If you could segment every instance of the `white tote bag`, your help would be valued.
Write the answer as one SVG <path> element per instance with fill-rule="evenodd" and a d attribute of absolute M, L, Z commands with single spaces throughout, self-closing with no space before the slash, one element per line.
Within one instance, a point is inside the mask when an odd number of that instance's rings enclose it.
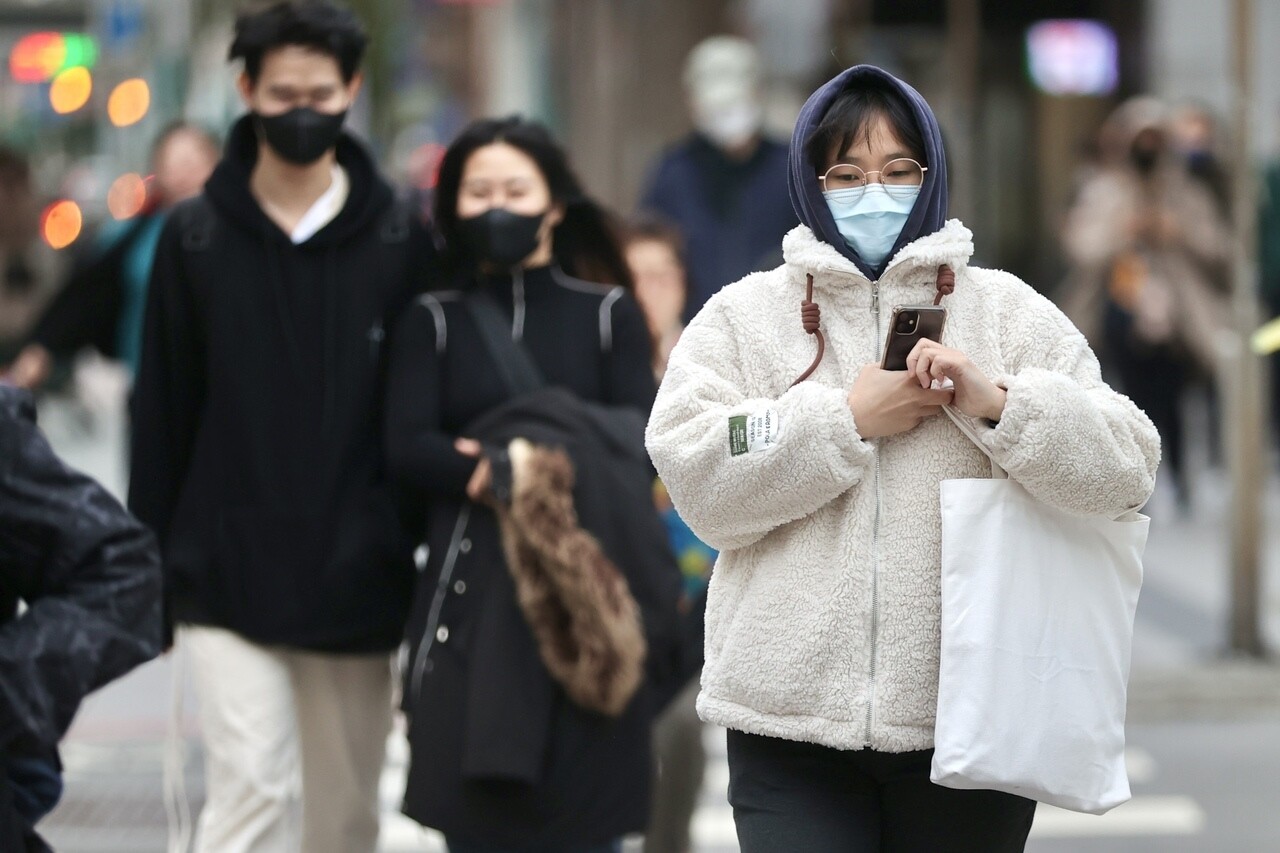
<path fill-rule="evenodd" d="M 1124 760 L 1126 698 L 1135 611 L 1142 579 L 1142 558 L 1150 520 L 1132 511 L 1120 519 L 1075 517 L 1039 502 L 992 461 L 993 480 L 945 480 L 942 485 L 941 661 L 932 781 L 947 788 L 1000 790 L 1075 811 L 1102 814 L 1131 797 Z M 975 432 L 960 416 L 948 411 L 959 427 L 986 452 Z"/>

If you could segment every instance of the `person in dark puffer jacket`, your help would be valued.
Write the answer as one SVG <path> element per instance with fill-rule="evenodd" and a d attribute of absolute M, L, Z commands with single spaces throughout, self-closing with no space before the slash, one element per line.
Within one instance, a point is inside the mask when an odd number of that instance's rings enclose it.
<path fill-rule="evenodd" d="M 155 656 L 161 647 L 160 564 L 153 536 L 95 481 L 68 468 L 58 459 L 36 427 L 34 408 L 27 393 L 0 385 L 0 851 L 49 851 L 33 826 L 57 804 L 62 788 L 57 746 L 85 695 Z"/>

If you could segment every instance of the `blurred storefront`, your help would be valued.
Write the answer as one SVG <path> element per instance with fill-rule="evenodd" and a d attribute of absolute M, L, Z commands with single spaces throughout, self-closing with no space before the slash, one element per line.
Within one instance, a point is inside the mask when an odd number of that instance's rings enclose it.
<path fill-rule="evenodd" d="M 1018 271 L 1048 291 L 1058 281 L 1057 226 L 1082 167 L 1088 166 L 1098 125 L 1119 99 L 1145 90 L 1172 99 L 1194 97 L 1225 114 L 1229 85 L 1228 0 L 614 0 L 350 0 L 375 37 L 367 64 L 368 87 L 352 121 L 370 137 L 391 174 L 428 192 L 442 148 L 470 117 L 521 111 L 546 121 L 568 145 L 590 191 L 621 210 L 631 210 L 656 153 L 690 130 L 681 78 L 684 56 L 702 37 L 727 31 L 755 39 L 767 64 L 767 127 L 785 137 L 805 94 L 838 68 L 865 61 L 880 64 L 912 81 L 936 107 L 952 152 L 953 210 L 975 229 L 986 254 L 977 261 Z M 165 122 L 184 116 L 221 130 L 239 109 L 224 60 L 236 0 L 25 0 L 0 4 L 0 49 L 9 54 L 19 38 L 37 30 L 87 33 L 98 47 L 92 94 L 84 108 L 62 116 L 49 107 L 49 81 L 33 84 L 0 79 L 0 115 L 5 139 L 39 155 L 40 185 L 52 194 L 80 167 L 88 220 L 105 214 L 106 189 L 113 175 L 143 168 L 148 140 Z M 1280 136 L 1280 69 L 1259 49 L 1257 149 L 1270 154 Z M 130 127 L 115 127 L 106 119 L 109 94 L 120 81 L 135 77 L 149 83 L 151 109 Z M 1280 4 L 1258 0 L 1259 45 L 1280 34 Z"/>

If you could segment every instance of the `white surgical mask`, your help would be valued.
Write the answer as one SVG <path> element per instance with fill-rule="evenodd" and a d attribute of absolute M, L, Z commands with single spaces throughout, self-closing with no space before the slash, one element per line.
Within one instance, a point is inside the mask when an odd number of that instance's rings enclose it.
<path fill-rule="evenodd" d="M 752 100 L 743 100 L 711 106 L 700 105 L 695 109 L 695 125 L 700 132 L 716 145 L 722 148 L 735 148 L 749 141 L 759 130 L 762 120 L 762 112 L 760 106 Z"/>
<path fill-rule="evenodd" d="M 872 183 L 865 186 L 830 191 L 822 193 L 839 231 L 849 247 L 869 266 L 878 267 L 884 262 L 901 232 L 920 192 L 921 187 L 895 187 L 889 192 L 882 183 Z"/>

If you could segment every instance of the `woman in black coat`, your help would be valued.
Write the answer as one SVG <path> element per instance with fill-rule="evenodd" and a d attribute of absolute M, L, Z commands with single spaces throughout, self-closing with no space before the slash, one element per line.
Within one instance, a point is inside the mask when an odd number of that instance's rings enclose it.
<path fill-rule="evenodd" d="M 434 208 L 451 279 L 409 308 L 393 334 L 386 420 L 388 466 L 407 491 L 427 501 L 427 548 L 410 627 L 404 692 L 412 759 L 403 811 L 415 820 L 444 832 L 451 852 L 488 851 L 616 852 L 621 837 L 646 826 L 650 769 L 649 730 L 659 691 L 654 683 L 677 645 L 678 576 L 660 525 L 634 511 L 621 523 L 631 531 L 585 537 L 576 529 L 551 544 L 580 549 L 564 565 L 573 572 L 589 566 L 621 602 L 624 665 L 599 669 L 596 683 L 576 682 L 557 667 L 557 631 L 573 620 L 539 620 L 526 567 L 504 540 L 521 475 L 508 456 L 506 439 L 558 420 L 578 475 L 574 511 L 557 520 L 587 527 L 627 495 L 647 503 L 648 463 L 644 461 L 641 430 L 655 394 L 646 324 L 627 288 L 630 279 L 612 228 L 603 211 L 585 197 L 559 149 L 541 126 L 516 119 L 478 121 L 462 133 L 442 160 Z M 612 466 L 617 493 L 602 491 L 600 466 Z M 509 409 L 514 398 L 535 401 L 520 412 Z M 555 389 L 522 396 L 539 385 Z"/>

